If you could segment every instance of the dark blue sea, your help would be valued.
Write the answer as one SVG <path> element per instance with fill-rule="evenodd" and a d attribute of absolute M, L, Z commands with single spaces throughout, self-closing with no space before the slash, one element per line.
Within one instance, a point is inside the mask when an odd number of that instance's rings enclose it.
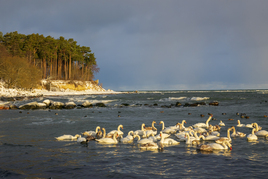
<path fill-rule="evenodd" d="M 227 129 L 232 126 L 236 126 L 238 118 L 244 124 L 257 122 L 264 130 L 268 130 L 268 118 L 263 116 L 268 114 L 268 90 L 232 90 L 228 91 L 139 91 L 135 93 L 123 94 L 43 97 L 28 100 L 11 102 L 17 106 L 34 101 L 42 102 L 46 99 L 63 102 L 74 102 L 79 105 L 88 100 L 94 104 L 100 102 L 106 103 L 106 107 L 99 107 L 53 110 L 0 110 L 0 178 L 50 178 L 57 179 L 76 178 L 80 179 L 87 178 L 209 178 L 258 178 L 263 179 L 268 177 L 268 139 L 263 137 L 254 142 L 248 142 L 246 137 L 242 138 L 238 137 L 232 139 L 232 150 L 217 151 L 208 153 L 196 150 L 195 146 L 187 145 L 182 141 L 179 145 L 166 147 L 162 150 L 148 151 L 139 149 L 135 139 L 132 144 L 125 144 L 119 143 L 115 145 L 100 144 L 95 141 L 91 141 L 87 144 L 81 144 L 75 141 L 58 141 L 54 138 L 65 134 L 80 134 L 87 130 L 95 130 L 96 126 L 105 127 L 107 132 L 118 128 L 119 123 L 123 125 L 124 137 L 131 130 L 139 130 L 144 122 L 149 127 L 153 121 L 159 122 L 164 121 L 166 126 L 174 126 L 177 122 L 186 121 L 185 127 L 190 126 L 198 122 L 206 122 L 209 113 L 213 114 L 214 120 L 209 121 L 211 125 L 216 125 L 222 120 L 226 125 L 220 129 L 221 136 L 227 136 Z M 236 130 L 247 134 L 251 134 L 251 129 L 244 127 L 236 128 Z M 203 102 L 206 104 L 192 107 L 185 106 L 186 103 L 191 104 Z M 161 125 L 155 125 L 157 132 L 161 131 Z M 209 105 L 210 102 L 219 102 L 218 106 Z M 237 113 L 245 115 L 250 118 L 242 118 Z M 182 103 L 179 107 L 174 106 L 178 102 Z M 206 117 L 200 117 L 201 113 Z M 173 134 L 172 138 L 177 140 Z"/>

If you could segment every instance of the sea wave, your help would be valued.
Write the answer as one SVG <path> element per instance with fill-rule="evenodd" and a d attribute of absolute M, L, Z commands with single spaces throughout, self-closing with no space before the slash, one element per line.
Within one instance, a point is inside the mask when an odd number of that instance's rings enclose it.
<path fill-rule="evenodd" d="M 210 99 L 210 97 L 193 97 L 189 100 L 194 101 L 199 101 L 206 100 Z"/>

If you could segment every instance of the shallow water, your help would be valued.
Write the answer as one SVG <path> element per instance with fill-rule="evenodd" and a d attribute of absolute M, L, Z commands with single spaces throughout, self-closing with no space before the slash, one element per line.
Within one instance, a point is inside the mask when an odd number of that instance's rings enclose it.
<path fill-rule="evenodd" d="M 233 150 L 220 151 L 209 153 L 197 151 L 195 147 L 187 145 L 183 142 L 175 146 L 165 147 L 163 151 L 148 151 L 140 150 L 136 142 L 129 144 L 104 145 L 91 140 L 87 145 L 71 141 L 56 141 L 55 137 L 65 134 L 79 134 L 87 130 L 95 130 L 96 126 L 105 127 L 108 132 L 117 128 L 120 123 L 123 127 L 124 136 L 131 130 L 140 130 L 142 122 L 149 126 L 153 120 L 157 122 L 164 121 L 166 126 L 174 125 L 184 119 L 187 123 L 186 127 L 199 122 L 205 122 L 208 117 L 207 113 L 212 113 L 215 119 L 209 122 L 214 126 L 221 120 L 227 125 L 221 129 L 221 136 L 226 136 L 227 127 L 236 126 L 239 118 L 243 124 L 256 122 L 266 130 L 268 130 L 267 118 L 263 116 L 268 114 L 268 95 L 266 91 L 249 90 L 247 91 L 173 91 L 143 92 L 135 94 L 101 95 L 71 96 L 53 97 L 34 99 L 30 101 L 43 101 L 45 99 L 64 102 L 73 101 L 78 105 L 87 100 L 94 102 L 103 102 L 107 103 L 107 108 L 92 108 L 53 110 L 10 110 L 0 111 L 0 177 L 5 178 L 86 178 L 232 178 L 267 178 L 268 161 L 268 140 L 260 138 L 255 142 L 248 142 L 246 138 L 233 138 L 232 145 Z M 183 103 L 207 102 L 206 106 L 190 107 L 178 107 L 164 108 L 160 106 L 174 104 L 179 101 Z M 236 128 L 236 130 L 248 134 L 252 132 L 250 128 Z M 238 112 L 243 113 L 251 117 L 249 119 L 241 118 L 235 114 Z M 208 106 L 210 101 L 218 101 L 220 106 Z M 121 103 L 129 103 L 129 107 L 121 107 Z M 18 101 L 17 105 L 23 104 L 29 101 Z M 155 125 L 159 132 L 162 125 Z M 199 117 L 203 113 L 206 117 Z M 234 121 L 228 120 L 231 117 Z"/>

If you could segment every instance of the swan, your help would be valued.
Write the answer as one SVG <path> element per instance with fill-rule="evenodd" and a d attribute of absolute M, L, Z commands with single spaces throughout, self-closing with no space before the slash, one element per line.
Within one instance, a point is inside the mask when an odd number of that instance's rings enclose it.
<path fill-rule="evenodd" d="M 233 134 L 232 132 L 231 137 L 244 137 L 247 135 L 244 133 L 236 131 L 235 127 L 234 126 L 230 127 L 233 129 Z"/>
<path fill-rule="evenodd" d="M 124 133 L 119 129 L 122 128 L 123 130 L 123 125 L 120 124 L 117 129 L 118 130 L 113 130 L 108 133 L 107 136 L 112 135 L 112 137 L 114 133 L 117 132 L 119 136 L 122 136 Z"/>
<path fill-rule="evenodd" d="M 214 135 L 210 135 L 204 136 L 205 135 L 200 135 L 199 138 L 206 141 L 215 141 L 219 139 L 221 138 L 219 137 Z"/>
<path fill-rule="evenodd" d="M 148 137 L 152 135 L 152 134 L 155 135 L 157 134 L 157 131 L 149 130 L 145 131 L 146 138 L 147 137 Z"/>
<path fill-rule="evenodd" d="M 173 139 L 169 138 L 163 138 L 165 137 L 161 134 L 163 134 L 161 130 L 160 134 L 161 140 L 159 141 L 159 145 L 177 145 L 181 143 Z"/>
<path fill-rule="evenodd" d="M 77 140 L 78 137 L 81 137 L 81 135 L 77 134 L 75 136 L 69 135 L 65 135 L 67 134 L 57 137 L 54 137 L 58 140 Z"/>
<path fill-rule="evenodd" d="M 237 119 L 237 124 L 238 122 L 237 127 L 245 127 L 245 124 L 241 124 L 239 119 L 238 121 Z"/>
<path fill-rule="evenodd" d="M 196 131 L 198 133 L 202 133 L 207 132 L 207 130 L 203 128 L 197 127 L 199 128 L 195 128 L 194 131 Z"/>
<path fill-rule="evenodd" d="M 212 126 L 211 123 L 208 128 L 213 131 L 218 131 L 222 128 L 218 125 Z"/>
<path fill-rule="evenodd" d="M 152 133 L 150 137 L 147 138 L 150 139 L 154 142 L 155 142 L 159 139 Z"/>
<path fill-rule="evenodd" d="M 227 137 L 221 137 L 215 141 L 216 143 L 220 144 L 224 141 L 227 141 L 231 143 L 232 140 L 230 136 L 230 130 L 232 130 L 232 128 L 228 128 L 227 131 Z"/>
<path fill-rule="evenodd" d="M 175 133 L 177 129 L 173 128 L 175 126 L 165 128 L 164 123 L 163 121 L 160 121 L 159 125 L 162 124 L 162 132 L 165 133 L 169 133 L 167 134 L 174 133 Z"/>
<path fill-rule="evenodd" d="M 227 141 L 225 141 L 221 144 L 216 143 L 202 144 L 197 146 L 198 151 L 199 150 L 206 151 L 221 150 L 227 150 L 229 146 L 230 150 L 232 150 L 232 145 Z"/>
<path fill-rule="evenodd" d="M 257 123 L 253 123 L 253 124 L 256 128 L 256 132 L 255 135 L 259 137 L 266 137 L 264 136 L 268 135 L 268 131 L 264 130 L 260 130 L 258 124 Z"/>
<path fill-rule="evenodd" d="M 100 132 L 99 130 L 95 136 L 94 135 L 90 135 L 87 131 L 81 134 L 87 138 L 93 137 L 94 138 L 101 138 L 102 134 L 101 130 Z"/>
<path fill-rule="evenodd" d="M 185 135 L 187 139 L 186 142 L 186 144 L 192 144 L 192 141 L 195 140 L 200 140 L 200 139 L 197 135 L 194 137 L 192 137 L 188 134 L 190 133 L 186 133 Z M 196 133 L 195 132 L 195 134 L 196 134 Z"/>
<path fill-rule="evenodd" d="M 247 140 L 250 141 L 254 141 L 258 140 L 258 138 L 255 134 L 256 128 L 253 128 L 252 131 L 252 133 L 247 135 Z"/>
<path fill-rule="evenodd" d="M 225 122 L 224 124 L 221 120 L 220 123 L 217 125 L 221 126 L 225 126 Z"/>
<path fill-rule="evenodd" d="M 208 128 L 209 126 L 209 124 L 208 124 L 211 119 L 213 116 L 212 114 L 211 117 L 210 115 L 208 119 L 207 119 L 206 123 L 197 123 L 192 126 L 195 128 L 201 128 L 199 127 L 204 128 Z"/>
<path fill-rule="evenodd" d="M 84 137 L 79 136 L 77 139 L 78 140 L 76 141 L 81 143 L 82 142 L 86 142 L 88 140 Z"/>
<path fill-rule="evenodd" d="M 96 139 L 97 142 L 105 144 L 117 144 L 118 142 L 116 138 L 117 136 L 118 138 L 118 132 L 117 131 L 113 134 L 113 138 L 106 138 Z"/>
<path fill-rule="evenodd" d="M 140 135 L 140 136 L 144 135 L 144 131 L 146 131 L 144 129 L 145 125 L 144 122 L 141 126 L 141 130 L 136 130 L 134 133 L 134 135 Z"/>
<path fill-rule="evenodd" d="M 96 131 L 86 131 L 83 133 L 87 132 L 88 134 L 88 135 L 92 136 L 96 136 L 98 132 L 99 129 L 100 131 L 100 126 L 97 126 L 95 130 Z"/>
<path fill-rule="evenodd" d="M 249 124 L 246 124 L 245 127 L 249 128 L 253 128 L 253 123 Z"/>
<path fill-rule="evenodd" d="M 152 127 L 144 127 L 144 130 L 148 131 L 146 130 L 152 130 L 157 131 L 157 128 L 155 128 L 154 124 L 157 122 L 153 121 L 152 123 Z"/>
<path fill-rule="evenodd" d="M 162 135 L 165 139 L 166 138 L 170 137 L 170 134 L 162 133 Z M 158 138 L 156 139 L 159 140 L 161 139 L 160 133 L 154 137 Z"/>
<path fill-rule="evenodd" d="M 125 143 L 129 143 L 133 142 L 134 137 L 133 136 L 134 132 L 133 134 L 133 131 L 129 131 L 127 136 L 123 138 L 120 139 L 120 142 Z"/>
<path fill-rule="evenodd" d="M 134 138 L 138 137 L 136 138 L 138 138 L 137 143 L 140 144 L 144 144 L 153 142 L 153 139 L 149 138 L 151 139 L 147 138 L 141 139 L 139 135 L 134 135 Z"/>
<path fill-rule="evenodd" d="M 151 143 L 146 143 L 141 145 L 140 148 L 140 149 L 147 150 L 156 150 L 160 149 L 160 148 L 157 143 L 153 142 L 149 142 Z"/>

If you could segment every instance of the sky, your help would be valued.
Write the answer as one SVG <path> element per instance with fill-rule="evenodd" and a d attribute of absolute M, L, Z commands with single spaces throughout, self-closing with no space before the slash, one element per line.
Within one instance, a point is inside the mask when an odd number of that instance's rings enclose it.
<path fill-rule="evenodd" d="M 0 0 L 0 31 L 4 33 L 17 31 L 26 35 L 36 33 L 57 38 L 63 35 L 66 39 L 73 38 L 79 45 L 90 47 L 95 56 L 100 71 L 95 75 L 95 79 L 99 79 L 105 89 L 111 89 L 116 91 L 137 90 L 214 90 L 237 89 L 268 89 L 268 0 L 262 0 L 126 0 L 17 0 Z"/>

